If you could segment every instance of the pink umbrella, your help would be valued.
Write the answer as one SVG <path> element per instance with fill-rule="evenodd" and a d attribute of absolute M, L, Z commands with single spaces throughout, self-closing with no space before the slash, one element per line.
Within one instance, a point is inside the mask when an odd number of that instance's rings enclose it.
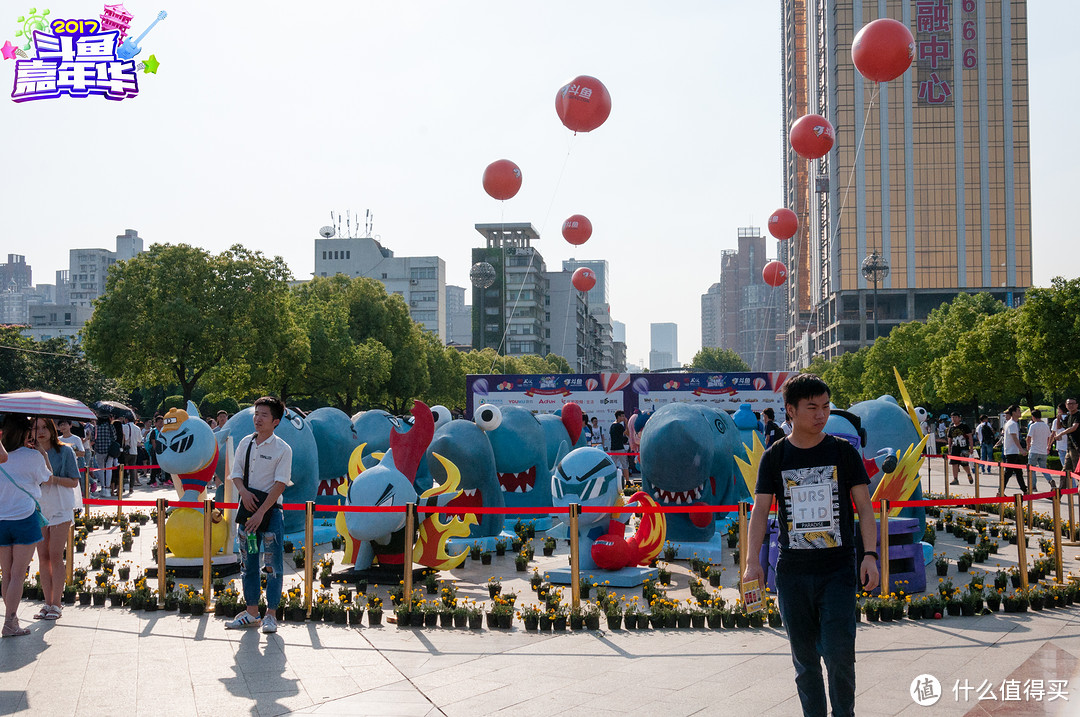
<path fill-rule="evenodd" d="M 43 416 L 55 418 L 67 418 L 87 420 L 94 420 L 97 416 L 84 404 L 77 400 L 45 392 L 30 391 L 0 394 L 0 413 L 5 414 L 9 413 L 27 415 Z"/>

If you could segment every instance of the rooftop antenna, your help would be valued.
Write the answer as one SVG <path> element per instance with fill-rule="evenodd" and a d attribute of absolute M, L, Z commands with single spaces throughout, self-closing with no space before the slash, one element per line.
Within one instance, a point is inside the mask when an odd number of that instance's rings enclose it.
<path fill-rule="evenodd" d="M 353 238 L 351 232 L 351 211 L 347 210 L 346 214 L 347 234 L 348 238 Z"/>
<path fill-rule="evenodd" d="M 338 213 L 337 218 L 337 235 L 341 237 L 341 217 L 340 213 Z"/>

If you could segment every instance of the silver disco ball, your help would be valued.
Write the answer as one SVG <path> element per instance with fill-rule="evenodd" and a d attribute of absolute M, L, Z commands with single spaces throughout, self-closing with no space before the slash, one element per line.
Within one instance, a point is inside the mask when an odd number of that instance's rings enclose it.
<path fill-rule="evenodd" d="M 481 289 L 485 289 L 493 285 L 496 279 L 496 272 L 494 267 L 488 262 L 477 262 L 470 268 L 470 278 L 473 286 Z"/>

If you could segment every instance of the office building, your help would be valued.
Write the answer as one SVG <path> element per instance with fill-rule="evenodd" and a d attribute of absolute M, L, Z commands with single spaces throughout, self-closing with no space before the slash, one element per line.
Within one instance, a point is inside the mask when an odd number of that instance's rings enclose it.
<path fill-rule="evenodd" d="M 485 246 L 472 248 L 472 263 L 487 262 L 495 269 L 495 281 L 485 289 L 473 286 L 473 347 L 477 349 L 488 347 L 497 349 L 500 354 L 516 356 L 533 354 L 545 356 L 549 351 L 546 333 L 548 319 L 546 313 L 548 286 L 546 267 L 542 256 L 531 244 L 540 237 L 530 222 L 518 223 L 476 224 L 475 228 L 485 239 Z"/>
<path fill-rule="evenodd" d="M 446 285 L 446 294 L 447 336 L 447 344 L 466 350 L 471 347 L 472 337 L 472 307 L 465 304 L 465 288 L 451 285 Z"/>
<path fill-rule="evenodd" d="M 655 371 L 674 368 L 679 368 L 677 352 L 677 324 L 673 323 L 650 323 L 651 345 L 649 356 L 649 371 Z"/>
<path fill-rule="evenodd" d="M 962 292 L 987 292 L 1014 306 L 1031 283 L 1031 246 L 1026 4 L 1023 0 L 944 1 L 940 0 L 840 0 L 813 2 L 784 0 L 782 7 L 782 77 L 786 127 L 808 112 L 826 116 L 836 129 L 836 146 L 817 161 L 798 158 L 785 139 L 784 203 L 800 217 L 799 234 L 780 245 L 789 272 L 785 319 L 788 369 L 804 367 L 816 354 L 831 358 L 866 345 L 903 321 L 924 319 L 929 311 Z M 916 42 L 915 65 L 901 77 L 887 83 L 866 82 L 853 66 L 850 50 L 855 32 L 879 16 L 899 20 L 911 29 Z"/>
<path fill-rule="evenodd" d="M 600 350 L 602 354 L 599 371 L 613 371 L 615 364 L 615 353 L 613 335 L 613 327 L 609 299 L 609 268 L 607 260 L 577 260 L 572 258 L 562 262 L 563 270 L 571 273 L 579 268 L 585 267 L 592 270 L 596 277 L 596 285 L 587 292 L 589 308 L 600 328 Z"/>
<path fill-rule="evenodd" d="M 785 340 L 782 332 L 778 332 L 778 323 L 785 302 L 784 289 L 769 286 L 763 282 L 762 271 L 768 260 L 766 256 L 767 246 L 766 240 L 758 227 L 738 228 L 737 249 L 721 251 L 720 281 L 712 286 L 702 298 L 702 346 L 729 349 L 739 354 L 754 371 L 767 371 L 778 370 L 785 366 Z"/>
<path fill-rule="evenodd" d="M 611 370 L 604 362 L 603 340 L 610 337 L 610 325 L 605 328 L 601 326 L 589 305 L 589 293 L 579 291 L 572 286 L 572 271 L 545 272 L 549 290 L 545 299 L 546 318 L 545 337 L 550 352 L 565 358 L 575 373 L 592 373 Z M 608 339 L 607 346 L 610 352 L 611 343 Z"/>
<path fill-rule="evenodd" d="M 104 293 L 107 276 L 109 268 L 117 262 L 131 259 L 143 251 L 144 240 L 139 236 L 136 230 L 126 229 L 124 234 L 116 236 L 115 251 L 99 248 L 73 249 L 69 250 L 68 291 L 68 300 L 72 306 L 91 307 L 93 301 Z M 58 294 L 64 293 L 58 289 Z"/>
<path fill-rule="evenodd" d="M 351 278 L 362 277 L 372 278 L 383 284 L 387 292 L 401 296 L 408 306 L 410 315 L 414 321 L 422 325 L 425 330 L 436 334 L 443 343 L 447 342 L 446 291 L 446 276 L 445 263 L 439 256 L 407 257 L 395 257 L 394 252 L 370 236 L 321 238 L 315 240 L 315 276 L 325 277 L 342 274 Z"/>
<path fill-rule="evenodd" d="M 0 264 L 0 291 L 20 291 L 28 289 L 32 286 L 32 267 L 26 263 L 24 255 L 8 254 L 6 263 Z"/>

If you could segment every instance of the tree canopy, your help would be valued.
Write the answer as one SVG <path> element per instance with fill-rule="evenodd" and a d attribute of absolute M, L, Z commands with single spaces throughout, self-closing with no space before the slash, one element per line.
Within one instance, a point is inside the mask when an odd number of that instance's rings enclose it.
<path fill-rule="evenodd" d="M 730 349 L 714 348 L 703 348 L 696 353 L 691 362 L 687 367 L 688 370 L 700 372 L 747 372 L 752 369 L 743 358 L 736 352 Z"/>

